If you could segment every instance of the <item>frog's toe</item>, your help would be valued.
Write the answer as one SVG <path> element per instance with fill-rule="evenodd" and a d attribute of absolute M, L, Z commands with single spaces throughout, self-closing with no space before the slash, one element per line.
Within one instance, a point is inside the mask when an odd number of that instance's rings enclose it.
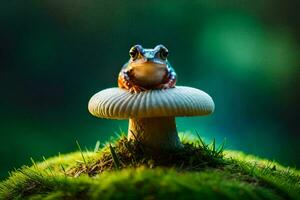
<path fill-rule="evenodd" d="M 130 93 L 136 93 L 136 91 L 134 87 L 131 87 L 129 90 Z"/>
<path fill-rule="evenodd" d="M 134 93 L 138 93 L 142 90 L 138 87 L 134 86 L 130 88 L 129 91 L 129 92 Z"/>
<path fill-rule="evenodd" d="M 170 88 L 168 84 L 162 84 L 158 86 L 157 89 L 165 90 L 166 89 Z"/>

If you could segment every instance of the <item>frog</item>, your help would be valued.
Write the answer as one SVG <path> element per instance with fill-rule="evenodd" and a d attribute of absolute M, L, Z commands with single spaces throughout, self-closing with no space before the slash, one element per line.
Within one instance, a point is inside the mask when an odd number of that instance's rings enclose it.
<path fill-rule="evenodd" d="M 162 90 L 176 87 L 177 76 L 175 71 L 168 60 L 169 51 L 164 45 L 160 44 L 151 49 L 143 48 L 141 45 L 137 44 L 130 48 L 129 53 L 130 57 L 129 61 L 124 64 L 118 76 L 118 87 L 127 90 L 132 93 L 137 93 L 150 90 Z"/>

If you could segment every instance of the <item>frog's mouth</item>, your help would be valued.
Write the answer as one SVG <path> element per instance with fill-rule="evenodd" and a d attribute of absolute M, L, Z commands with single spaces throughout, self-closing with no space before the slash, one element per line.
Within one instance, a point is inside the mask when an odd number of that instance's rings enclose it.
<path fill-rule="evenodd" d="M 159 64 L 154 62 L 148 61 L 141 63 L 133 63 L 131 64 L 131 68 L 133 69 L 135 81 L 140 85 L 143 86 L 148 86 L 160 84 L 163 80 L 164 76 L 165 76 L 167 67 L 166 64 Z"/>

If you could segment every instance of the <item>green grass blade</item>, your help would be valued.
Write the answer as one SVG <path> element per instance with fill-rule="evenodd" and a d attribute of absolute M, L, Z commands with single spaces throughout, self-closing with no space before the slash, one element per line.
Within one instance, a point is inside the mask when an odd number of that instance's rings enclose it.
<path fill-rule="evenodd" d="M 225 138 L 222 143 L 219 147 L 216 154 L 218 156 L 222 154 L 223 153 L 226 142 L 226 138 Z"/>
<path fill-rule="evenodd" d="M 30 159 L 35 169 L 38 169 L 36 163 L 32 157 L 30 157 Z"/>
<path fill-rule="evenodd" d="M 205 150 L 207 150 L 207 146 L 201 138 L 197 130 L 195 129 L 196 134 L 200 143 Z"/>
<path fill-rule="evenodd" d="M 83 152 L 80 145 L 78 141 L 76 139 L 76 143 L 78 148 L 80 152 L 86 167 L 87 167 L 87 163 L 83 154 Z"/>
<path fill-rule="evenodd" d="M 212 152 L 214 156 L 216 152 L 216 143 L 215 138 L 213 138 L 212 147 Z"/>
<path fill-rule="evenodd" d="M 54 175 L 52 170 L 46 158 L 44 157 L 46 156 L 42 156 L 43 159 L 47 166 L 47 168 L 49 171 L 52 177 L 54 177 Z"/>
<path fill-rule="evenodd" d="M 110 151 L 114 164 L 115 167 L 118 171 L 120 168 L 120 163 L 118 158 L 113 147 L 112 148 L 111 144 L 109 144 Z"/>
<path fill-rule="evenodd" d="M 67 174 L 66 171 L 63 165 L 64 164 L 59 165 L 61 166 L 61 170 L 62 169 L 65 176 L 66 178 Z"/>
<path fill-rule="evenodd" d="M 98 140 L 96 143 L 94 150 L 94 152 L 98 152 L 99 150 L 100 145 L 100 141 Z"/>

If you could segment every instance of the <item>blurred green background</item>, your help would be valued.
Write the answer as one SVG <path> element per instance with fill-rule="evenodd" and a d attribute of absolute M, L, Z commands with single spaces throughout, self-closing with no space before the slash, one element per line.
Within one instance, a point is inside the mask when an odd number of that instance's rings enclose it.
<path fill-rule="evenodd" d="M 94 118 L 87 112 L 87 104 L 90 97 L 100 90 L 117 85 L 117 75 L 122 65 L 127 61 L 129 47 L 138 43 L 149 49 L 162 42 L 170 51 L 169 60 L 178 74 L 178 85 L 186 85 L 202 89 L 212 96 L 216 105 L 215 113 L 207 117 L 178 118 L 177 122 L 179 131 L 193 133 L 195 128 L 209 142 L 215 137 L 219 143 L 227 137 L 227 148 L 240 150 L 281 162 L 286 165 L 300 167 L 299 113 L 300 89 L 299 69 L 300 65 L 300 48 L 299 3 L 295 1 L 177 1 L 173 0 L 161 1 L 135 1 L 50 0 L 46 1 L 2 1 L 0 8 L 0 87 L 1 91 L 0 106 L 0 154 L 0 178 L 7 176 L 7 171 L 25 164 L 30 164 L 30 156 L 39 161 L 43 155 L 47 157 L 76 150 L 75 139 L 82 145 L 92 149 L 97 139 L 103 143 L 121 129 L 127 130 L 127 122 Z"/>

